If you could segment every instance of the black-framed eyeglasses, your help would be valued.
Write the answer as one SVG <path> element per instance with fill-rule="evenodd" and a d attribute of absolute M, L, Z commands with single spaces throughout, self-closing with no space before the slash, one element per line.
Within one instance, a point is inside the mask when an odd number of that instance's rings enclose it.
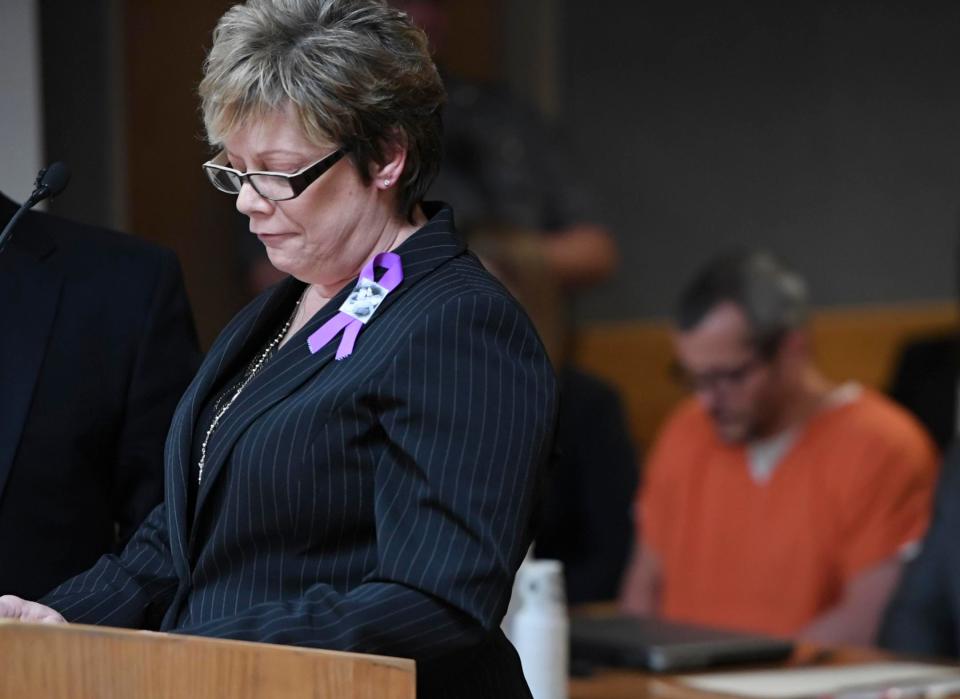
<path fill-rule="evenodd" d="M 244 181 L 248 182 L 260 196 L 273 201 L 283 201 L 295 198 L 340 160 L 347 152 L 347 148 L 339 148 L 328 155 L 292 174 L 267 171 L 253 171 L 241 172 L 226 165 L 226 154 L 224 150 L 202 166 L 209 180 L 218 190 L 230 194 L 239 194 Z"/>
<path fill-rule="evenodd" d="M 739 387 L 756 369 L 767 363 L 767 359 L 758 354 L 753 356 L 736 366 L 699 373 L 691 372 L 678 364 L 674 364 L 673 371 L 676 378 L 690 390 L 696 393 L 713 392 L 719 390 L 728 390 Z"/>

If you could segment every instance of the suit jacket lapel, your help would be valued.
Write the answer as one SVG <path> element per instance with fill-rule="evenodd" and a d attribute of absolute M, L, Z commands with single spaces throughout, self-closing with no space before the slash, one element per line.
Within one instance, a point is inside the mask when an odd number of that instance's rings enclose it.
<path fill-rule="evenodd" d="M 318 327 L 336 314 L 353 285 L 350 284 L 339 292 L 314 318 L 278 351 L 244 389 L 242 401 L 226 412 L 217 428 L 216 437 L 211 440 L 207 454 L 203 477 L 197 497 L 195 515 L 196 520 L 213 485 L 237 439 L 260 414 L 295 390 L 334 358 L 337 340 L 330 343 L 314 356 L 310 352 L 305 339 Z M 284 313 L 279 311 L 278 304 L 272 304 L 275 310 L 270 317 L 264 314 L 263 325 L 270 329 L 255 346 L 249 346 L 242 354 L 243 360 L 248 363 L 272 338 L 268 336 L 279 329 Z M 291 279 L 287 284 L 288 289 L 295 288 L 299 294 L 305 288 L 304 284 Z M 284 308 L 289 311 L 293 301 L 288 294 L 281 294 L 288 302 Z M 193 439 L 203 439 L 204 435 L 195 434 Z M 238 371 L 236 366 L 230 373 Z"/>
<path fill-rule="evenodd" d="M 199 371 L 185 392 L 173 418 L 166 445 L 167 474 L 165 492 L 170 530 L 170 543 L 174 559 L 183 577 L 188 574 L 186 553 L 187 527 L 188 480 L 193 477 L 192 453 L 194 440 L 204 438 L 197 431 L 197 421 L 201 410 L 222 378 L 233 374 L 239 365 L 257 350 L 279 308 L 288 303 L 291 296 L 298 294 L 303 285 L 289 277 L 272 291 L 258 298 L 236 316 L 221 333 L 209 352 Z"/>
<path fill-rule="evenodd" d="M 257 417 L 298 388 L 333 361 L 340 338 L 339 334 L 315 355 L 310 355 L 306 339 L 324 323 L 335 315 L 355 284 L 355 280 L 348 284 L 270 360 L 245 389 L 242 402 L 224 415 L 207 455 L 204 476 L 197 498 L 195 521 L 229 454 L 237 440 Z M 404 279 L 400 286 L 388 295 L 366 326 L 376 323 L 404 293 L 437 267 L 463 251 L 464 246 L 453 231 L 453 222 L 451 209 L 428 205 L 424 209 L 434 214 L 428 223 L 395 250 L 402 260 Z M 261 317 L 272 317 L 272 323 L 264 320 L 261 324 L 277 329 L 283 316 L 277 313 L 280 308 L 291 308 L 294 296 L 305 287 L 302 283 L 290 280 L 274 296 L 270 313 L 264 312 Z M 269 340 L 262 331 L 257 347 L 247 347 L 242 357 L 247 361 Z M 360 332 L 354 352 L 362 352 L 364 331 Z M 194 435 L 194 439 L 202 439 L 202 435 Z"/>
<path fill-rule="evenodd" d="M 20 438 L 27 419 L 33 394 L 50 336 L 59 301 L 63 280 L 61 271 L 47 260 L 55 249 L 54 241 L 40 230 L 20 231 L 0 257 L 0 328 L 6 330 L 0 343 L 0 493 L 1 497 L 15 458 Z M 0 220 L 4 225 L 15 208 L 0 196 Z"/>

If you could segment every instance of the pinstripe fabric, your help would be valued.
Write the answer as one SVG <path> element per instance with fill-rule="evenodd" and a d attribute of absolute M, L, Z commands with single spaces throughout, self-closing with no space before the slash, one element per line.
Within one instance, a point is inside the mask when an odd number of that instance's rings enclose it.
<path fill-rule="evenodd" d="M 221 334 L 177 409 L 166 445 L 166 503 L 153 512 L 121 557 L 105 557 L 90 571 L 64 584 L 44 600 L 71 621 L 170 630 L 192 634 L 405 656 L 417 659 L 419 697 L 528 696 L 515 653 L 498 629 L 515 571 L 530 540 L 529 521 L 535 483 L 548 455 L 555 414 L 555 381 L 542 347 L 525 314 L 452 234 L 452 213 L 444 208 L 398 249 L 406 277 L 360 334 L 352 357 L 332 362 L 336 341 L 311 356 L 305 338 L 338 310 L 348 287 L 274 356 L 226 414 L 209 446 L 206 470 L 189 533 L 185 509 L 194 423 L 218 378 L 237 370 L 261 345 L 298 296 L 303 285 L 291 279 L 241 312 Z"/>

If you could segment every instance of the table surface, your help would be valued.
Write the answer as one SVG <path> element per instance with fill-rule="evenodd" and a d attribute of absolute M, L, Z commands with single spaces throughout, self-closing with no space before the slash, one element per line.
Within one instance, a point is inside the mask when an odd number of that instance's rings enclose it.
<path fill-rule="evenodd" d="M 673 681 L 669 675 L 657 675 L 637 671 L 615 670 L 599 670 L 591 677 L 571 679 L 569 686 L 569 699 L 684 699 L 702 699 L 712 696 L 727 696 L 710 694 L 688 688 Z M 842 665 L 892 659 L 891 655 L 875 649 L 853 648 L 839 648 L 833 649 L 801 644 L 789 662 L 764 668 Z"/>

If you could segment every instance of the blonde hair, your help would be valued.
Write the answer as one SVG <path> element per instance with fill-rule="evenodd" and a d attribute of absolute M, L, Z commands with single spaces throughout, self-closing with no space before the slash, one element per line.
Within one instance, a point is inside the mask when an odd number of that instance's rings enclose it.
<path fill-rule="evenodd" d="M 267 113 L 291 105 L 308 140 L 319 145 L 329 141 L 347 149 L 365 183 L 371 183 L 371 165 L 386 163 L 389 149 L 398 145 L 407 149 L 406 166 L 398 184 L 398 213 L 411 220 L 415 206 L 420 202 L 437 174 L 441 158 L 441 108 L 445 98 L 444 87 L 430 55 L 426 37 L 403 13 L 389 7 L 381 0 L 248 0 L 229 9 L 217 23 L 199 91 L 208 142 L 218 147 L 234 130 Z"/>

